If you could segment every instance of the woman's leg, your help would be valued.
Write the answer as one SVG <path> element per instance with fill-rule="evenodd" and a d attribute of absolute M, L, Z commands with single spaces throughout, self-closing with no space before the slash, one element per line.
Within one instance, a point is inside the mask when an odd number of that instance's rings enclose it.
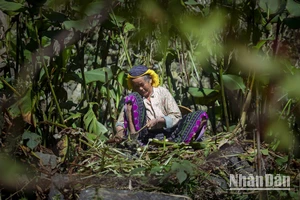
<path fill-rule="evenodd" d="M 184 116 L 182 120 L 179 123 L 176 129 L 171 135 L 172 136 L 168 139 L 175 142 L 183 142 L 188 143 L 192 141 L 200 141 L 206 129 L 207 125 L 208 116 L 206 112 L 202 111 L 195 111 Z"/>
<path fill-rule="evenodd" d="M 146 124 L 146 111 L 142 97 L 138 94 L 139 93 L 134 92 L 125 97 L 124 122 L 124 132 L 125 136 L 128 136 L 128 130 L 132 135 L 136 132 L 140 131 L 139 134 L 138 138 L 141 139 L 141 137 L 148 131 L 145 129 L 141 130 Z"/>

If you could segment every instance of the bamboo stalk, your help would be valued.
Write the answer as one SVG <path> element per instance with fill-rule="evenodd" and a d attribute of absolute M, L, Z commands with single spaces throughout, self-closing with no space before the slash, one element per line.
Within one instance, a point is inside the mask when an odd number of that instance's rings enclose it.
<path fill-rule="evenodd" d="M 220 77 L 220 85 L 221 87 L 222 101 L 224 114 L 226 126 L 227 131 L 229 131 L 229 123 L 228 114 L 226 101 L 225 92 L 223 80 L 222 75 L 223 77 L 223 68 L 221 64 L 220 67 L 219 73 Z"/>
<path fill-rule="evenodd" d="M 127 45 L 124 38 L 122 34 L 122 31 L 120 30 L 120 36 L 119 34 L 122 44 L 122 45 L 126 55 L 130 68 L 132 68 L 132 64 L 131 61 L 127 47 Z M 119 26 L 114 13 L 112 9 L 111 12 L 112 10 L 112 15 L 113 19 L 118 27 L 120 29 L 121 29 Z"/>

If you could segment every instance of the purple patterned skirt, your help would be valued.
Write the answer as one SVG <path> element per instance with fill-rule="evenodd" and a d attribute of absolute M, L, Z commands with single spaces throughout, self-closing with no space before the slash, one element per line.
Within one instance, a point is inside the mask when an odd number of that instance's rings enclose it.
<path fill-rule="evenodd" d="M 147 130 L 146 128 L 141 131 L 139 130 L 142 128 L 146 125 L 147 118 L 146 117 L 146 110 L 143 102 L 143 98 L 138 93 L 134 92 L 125 97 L 124 107 L 125 105 L 124 114 L 124 133 L 126 137 L 128 134 L 128 120 L 126 115 L 127 105 L 129 103 L 133 104 L 132 105 L 132 113 L 134 126 L 136 131 L 140 131 L 139 134 L 139 138 L 137 139 L 141 139 L 143 136 L 143 135 L 147 134 Z"/>
<path fill-rule="evenodd" d="M 165 137 L 170 141 L 177 142 L 181 142 L 188 143 L 192 141 L 200 141 L 207 127 L 208 116 L 206 112 L 202 111 L 196 111 L 186 115 L 173 127 L 169 129 L 149 130 L 145 128 L 139 132 L 138 140 L 142 143 L 146 144 L 150 138 L 162 139 Z M 136 131 L 138 131 L 145 126 L 147 122 L 146 111 L 144 104 L 143 99 L 138 93 L 134 92 L 125 97 L 124 123 L 125 135 L 126 137 L 128 134 L 128 120 L 126 114 L 127 104 L 130 103 L 132 104 L 132 113 L 134 126 Z"/>

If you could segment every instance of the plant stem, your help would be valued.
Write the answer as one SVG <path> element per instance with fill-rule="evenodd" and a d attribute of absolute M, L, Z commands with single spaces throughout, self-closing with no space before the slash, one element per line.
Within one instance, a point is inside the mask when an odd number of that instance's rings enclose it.
<path fill-rule="evenodd" d="M 122 31 L 118 23 L 118 21 L 117 21 L 114 13 L 112 9 L 112 13 L 113 19 L 120 30 L 120 36 L 119 34 L 122 44 L 122 45 L 126 55 L 130 68 L 132 68 L 132 65 L 130 57 L 128 51 L 126 43 L 124 38 L 122 34 Z"/>
<path fill-rule="evenodd" d="M 228 132 L 229 130 L 229 122 L 227 108 L 226 99 L 224 85 L 222 75 L 223 77 L 223 68 L 221 64 L 220 66 L 220 72 L 219 70 L 220 78 L 220 84 L 221 88 L 222 100 L 224 115 L 226 124 L 226 128 Z"/>
<path fill-rule="evenodd" d="M 106 85 L 107 99 L 108 109 L 110 113 L 109 114 L 111 121 L 113 129 L 114 131 L 115 123 L 115 122 L 112 116 L 112 110 L 113 112 L 112 108 L 110 100 L 111 100 L 109 86 L 111 84 L 108 84 L 108 74 L 106 70 L 105 73 L 105 79 Z"/>
<path fill-rule="evenodd" d="M 64 124 L 65 124 L 61 109 L 59 104 L 54 90 L 53 87 L 50 76 L 48 72 L 48 70 L 46 66 L 45 60 L 42 52 L 42 46 L 39 36 L 37 28 L 37 26 L 35 26 L 36 37 L 38 42 L 40 51 L 41 51 L 40 54 L 40 58 L 42 62 L 42 66 L 44 69 L 48 82 L 53 98 L 57 108 L 61 123 Z"/>
<path fill-rule="evenodd" d="M 51 82 L 51 78 L 50 77 L 45 63 L 44 58 L 42 58 L 44 56 L 41 56 L 42 62 L 44 63 L 42 64 L 47 78 L 48 80 L 49 85 L 52 95 L 58 111 L 59 117 L 60 115 L 60 120 L 62 124 L 65 124 L 61 109 L 56 96 L 55 92 L 53 88 L 53 86 Z"/>
<path fill-rule="evenodd" d="M 80 62 L 80 66 L 81 72 L 83 83 L 83 87 L 85 91 L 85 95 L 84 95 L 87 102 L 89 101 L 88 88 L 86 82 L 84 68 L 84 51 L 83 47 L 78 47 L 79 57 L 81 61 Z"/>
<path fill-rule="evenodd" d="M 198 73 L 193 59 L 190 51 L 188 51 L 188 53 L 190 60 L 192 63 L 192 65 L 194 69 L 195 75 L 196 73 L 197 81 L 200 82 L 201 81 Z"/>
<path fill-rule="evenodd" d="M 17 96 L 21 97 L 21 94 L 12 87 L 1 75 L 0 79 L 3 83 L 9 87 Z"/>

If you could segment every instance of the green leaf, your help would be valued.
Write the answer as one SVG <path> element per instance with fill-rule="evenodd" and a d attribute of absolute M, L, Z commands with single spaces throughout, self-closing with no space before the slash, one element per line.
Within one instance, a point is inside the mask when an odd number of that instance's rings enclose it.
<path fill-rule="evenodd" d="M 195 101 L 197 104 L 208 105 L 214 102 L 218 99 L 220 95 L 218 90 L 203 88 L 200 89 L 200 88 L 189 87 L 188 89 L 188 93 L 189 93 L 194 97 Z"/>
<path fill-rule="evenodd" d="M 17 103 L 16 101 L 16 103 L 12 105 L 8 108 L 8 112 L 13 119 L 19 116 L 20 116 L 21 112 L 19 107 Z"/>
<path fill-rule="evenodd" d="M 125 20 L 125 18 L 123 18 L 123 17 L 112 14 L 110 14 L 110 18 L 113 19 L 111 21 L 113 24 L 118 26 L 118 27 L 122 25 L 122 24 Z"/>
<path fill-rule="evenodd" d="M 135 30 L 135 29 L 134 25 L 128 22 L 126 22 L 124 28 L 124 33 L 128 33 L 127 32 Z"/>
<path fill-rule="evenodd" d="M 277 158 L 275 161 L 278 165 L 282 165 L 288 161 L 288 155 L 285 156 L 281 158 Z"/>
<path fill-rule="evenodd" d="M 199 3 L 197 1 L 193 0 L 189 0 L 185 2 L 183 2 L 187 5 L 198 5 Z"/>
<path fill-rule="evenodd" d="M 286 7 L 291 16 L 298 17 L 300 17 L 300 2 L 297 2 L 293 0 L 287 0 L 287 4 Z"/>
<path fill-rule="evenodd" d="M 176 174 L 177 179 L 178 179 L 180 184 L 181 184 L 187 179 L 187 175 L 183 170 L 179 170 Z"/>
<path fill-rule="evenodd" d="M 101 14 L 104 7 L 104 3 L 103 1 L 99 1 L 97 2 L 92 2 L 87 5 L 85 9 L 84 13 L 88 16 L 99 14 Z"/>
<path fill-rule="evenodd" d="M 161 166 L 154 166 L 156 167 L 152 167 L 150 171 L 150 174 L 155 174 L 162 171 L 163 167 Z"/>
<path fill-rule="evenodd" d="M 296 191 L 288 191 L 291 198 L 292 199 L 299 199 L 299 191 L 295 192 Z"/>
<path fill-rule="evenodd" d="M 92 130 L 90 131 L 89 128 L 92 121 L 95 117 L 95 116 L 93 111 L 90 107 L 87 113 L 86 113 L 84 117 L 84 121 L 85 127 L 89 132 L 92 132 Z"/>
<path fill-rule="evenodd" d="M 95 114 L 94 113 L 92 107 L 94 103 L 90 103 L 88 112 L 84 115 L 84 121 L 85 129 L 89 131 L 91 133 L 95 134 L 97 136 L 101 136 L 108 131 L 104 125 L 99 122 L 98 121 Z"/>
<path fill-rule="evenodd" d="M 16 11 L 24 7 L 23 6 L 23 5 L 19 3 L 10 2 L 2 0 L 0 0 L 0 10 L 5 11 Z"/>
<path fill-rule="evenodd" d="M 258 50 L 262 48 L 261 47 L 269 40 L 261 40 L 253 47 Z"/>
<path fill-rule="evenodd" d="M 270 14 L 273 14 L 277 12 L 281 5 L 282 1 L 283 0 L 259 0 L 259 6 L 266 12 Z"/>
<path fill-rule="evenodd" d="M 65 119 L 67 121 L 71 119 L 76 119 L 80 117 L 81 117 L 82 114 L 78 112 L 76 113 L 71 113 L 69 117 Z"/>
<path fill-rule="evenodd" d="M 33 88 L 29 88 L 25 95 L 19 100 L 11 106 L 8 109 L 8 111 L 12 117 L 13 119 L 21 114 L 26 122 L 31 123 L 31 118 L 32 110 L 36 102 L 36 96 L 33 96 L 32 89 Z"/>
<path fill-rule="evenodd" d="M 201 149 L 205 149 L 207 146 L 207 144 L 203 142 L 190 142 L 189 145 L 195 150 Z"/>
<path fill-rule="evenodd" d="M 60 67 L 65 68 L 66 68 L 66 67 L 71 55 L 71 48 L 69 47 L 67 48 L 65 48 L 62 52 L 62 66 Z"/>
<path fill-rule="evenodd" d="M 269 155 L 268 149 L 262 149 L 261 151 L 262 155 L 266 155 L 265 156 Z"/>
<path fill-rule="evenodd" d="M 176 162 L 174 162 L 171 167 L 171 171 L 174 171 L 181 170 L 182 166 L 181 167 L 180 163 Z"/>
<path fill-rule="evenodd" d="M 54 24 L 59 23 L 61 23 L 67 20 L 68 19 L 66 15 L 62 13 L 57 12 L 49 10 L 45 11 L 47 12 L 43 12 L 43 16 L 49 20 Z"/>
<path fill-rule="evenodd" d="M 24 52 L 25 59 L 31 62 L 32 62 L 32 52 L 30 52 L 30 51 L 26 49 L 22 52 Z"/>
<path fill-rule="evenodd" d="M 217 90 L 204 88 L 198 89 L 200 88 L 189 87 L 188 92 L 189 93 L 193 96 L 196 97 L 205 97 L 210 95 L 216 92 L 218 92 Z"/>
<path fill-rule="evenodd" d="M 63 22 L 63 25 L 65 29 L 69 30 L 73 28 L 78 31 L 84 32 L 84 31 L 90 27 L 90 26 L 89 22 L 85 19 L 81 19 L 83 20 L 72 20 Z"/>
<path fill-rule="evenodd" d="M 85 76 L 85 79 L 87 84 L 92 82 L 99 81 L 103 83 L 105 83 L 107 81 L 105 75 L 107 72 L 107 77 L 109 81 L 111 79 L 113 75 L 111 69 L 107 68 L 100 68 L 102 69 L 97 69 L 84 72 Z M 81 73 L 78 73 L 78 76 L 81 77 L 82 77 Z"/>
<path fill-rule="evenodd" d="M 46 36 L 42 37 L 42 38 L 41 42 L 43 47 L 46 47 L 50 45 L 51 44 L 51 40 L 47 37 Z"/>
<path fill-rule="evenodd" d="M 24 140 L 29 139 L 26 144 L 29 148 L 33 150 L 41 141 L 41 136 L 40 136 L 35 133 L 27 131 L 25 131 L 22 136 L 23 141 Z"/>
<path fill-rule="evenodd" d="M 122 85 L 124 80 L 125 71 L 122 71 L 118 74 L 117 79 L 119 84 Z"/>
<path fill-rule="evenodd" d="M 131 170 L 130 174 L 133 175 L 139 174 L 141 172 L 145 171 L 146 168 L 144 167 L 139 167 L 137 168 L 136 168 L 132 170 Z"/>
<path fill-rule="evenodd" d="M 224 84 L 225 87 L 230 90 L 237 90 L 241 89 L 244 93 L 245 91 L 246 85 L 245 87 L 242 77 L 235 75 L 224 74 L 222 77 Z"/>
<path fill-rule="evenodd" d="M 4 86 L 4 85 L 2 81 L 0 79 L 0 91 Z"/>
<path fill-rule="evenodd" d="M 182 169 L 184 169 L 184 171 L 185 171 L 189 174 L 191 174 L 195 172 L 194 168 L 195 169 L 196 168 L 194 164 L 187 160 L 183 160 L 181 166 L 182 164 Z"/>

